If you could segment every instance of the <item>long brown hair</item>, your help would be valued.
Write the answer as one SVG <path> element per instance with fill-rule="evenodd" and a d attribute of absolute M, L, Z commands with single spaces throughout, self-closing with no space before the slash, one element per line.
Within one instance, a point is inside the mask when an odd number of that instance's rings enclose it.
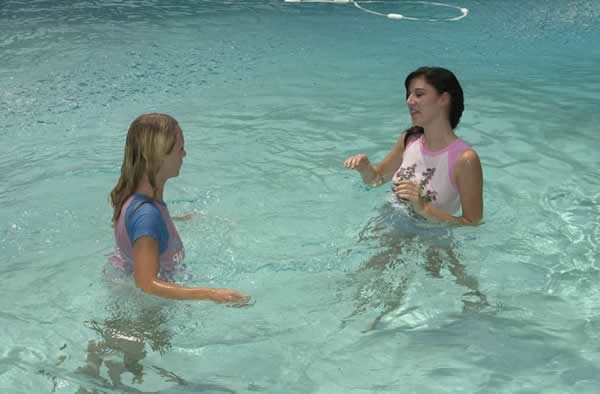
<path fill-rule="evenodd" d="M 114 210 L 112 219 L 113 225 L 118 220 L 124 203 L 137 189 L 142 178 L 145 174 L 155 193 L 157 188 L 156 177 L 164 157 L 172 151 L 176 143 L 176 137 L 179 126 L 176 120 L 169 115 L 156 113 L 142 114 L 132 122 L 128 130 L 120 178 L 110 194 L 111 203 Z"/>

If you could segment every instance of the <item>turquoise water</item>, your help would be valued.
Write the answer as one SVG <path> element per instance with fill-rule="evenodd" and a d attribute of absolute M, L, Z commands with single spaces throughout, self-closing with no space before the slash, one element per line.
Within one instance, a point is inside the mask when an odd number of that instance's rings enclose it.
<path fill-rule="evenodd" d="M 110 373 L 140 349 L 101 351 L 99 377 L 84 369 L 91 345 L 106 342 L 112 331 L 123 337 L 145 337 L 145 356 L 119 376 L 123 385 L 143 392 L 266 393 L 375 393 L 396 392 L 595 393 L 600 382 L 600 264 L 600 203 L 598 109 L 600 50 L 600 3 L 593 1 L 460 1 L 471 13 L 458 22 L 395 21 L 365 13 L 351 5 L 287 4 L 280 1 L 2 1 L 0 5 L 0 270 L 0 393 L 99 391 L 120 393 L 128 388 L 114 385 Z M 364 152 L 377 161 L 383 157 L 410 120 L 404 104 L 404 75 L 420 65 L 441 65 L 456 71 L 465 89 L 466 109 L 458 131 L 481 155 L 485 179 L 485 224 L 477 228 L 448 229 L 421 225 L 400 216 L 401 230 L 389 235 L 381 218 L 389 188 L 366 189 L 356 174 L 341 168 L 349 154 Z M 106 280 L 102 271 L 113 244 L 107 195 L 117 179 L 127 126 L 136 115 L 151 111 L 171 113 L 183 126 L 188 154 L 180 177 L 169 182 L 165 197 L 173 214 L 197 209 L 194 220 L 177 224 L 187 251 L 188 275 L 180 279 L 189 284 L 238 288 L 256 301 L 248 308 L 230 308 L 209 303 L 158 301 Z M 452 9 L 398 1 L 370 6 L 385 13 L 444 18 L 456 16 Z M 388 238 L 403 250 L 383 255 L 395 262 L 378 271 L 364 268 L 369 260 L 387 250 L 381 244 Z M 439 271 L 431 270 L 430 250 L 438 251 Z"/>

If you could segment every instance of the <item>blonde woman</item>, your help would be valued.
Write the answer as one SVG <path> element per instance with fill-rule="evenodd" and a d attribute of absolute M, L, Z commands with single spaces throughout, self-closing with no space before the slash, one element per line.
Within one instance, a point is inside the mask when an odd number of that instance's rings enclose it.
<path fill-rule="evenodd" d="M 218 302 L 243 302 L 249 299 L 235 290 L 219 288 L 196 288 L 179 286 L 172 281 L 174 269 L 184 258 L 184 248 L 163 198 L 164 185 L 168 179 L 179 175 L 183 159 L 186 155 L 183 133 L 176 120 L 169 115 L 153 113 L 141 115 L 133 121 L 128 131 L 120 179 L 109 195 L 114 209 L 113 222 L 116 244 L 115 253 L 111 260 L 114 267 L 133 276 L 137 287 L 148 293 L 165 298 L 207 300 Z"/>

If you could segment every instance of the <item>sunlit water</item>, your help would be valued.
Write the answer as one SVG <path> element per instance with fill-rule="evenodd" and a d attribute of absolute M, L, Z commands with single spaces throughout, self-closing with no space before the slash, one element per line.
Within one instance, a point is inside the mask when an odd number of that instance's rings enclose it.
<path fill-rule="evenodd" d="M 0 11 L 0 392 L 17 393 L 138 390 L 143 392 L 268 393 L 483 392 L 596 393 L 600 374 L 600 225 L 599 134 L 600 3 L 593 1 L 460 1 L 471 13 L 459 22 L 394 21 L 366 13 L 351 5 L 286 4 L 281 1 L 1 1 Z M 197 209 L 194 220 L 177 224 L 187 251 L 187 273 L 179 279 L 186 284 L 237 288 L 253 297 L 254 305 L 234 309 L 209 303 L 158 301 L 122 284 L 107 281 L 103 270 L 113 245 L 107 194 L 117 180 L 127 126 L 140 112 L 170 112 L 183 126 L 188 154 L 180 178 L 169 181 L 165 198 L 173 214 Z M 410 122 L 404 102 L 404 75 L 421 65 L 442 65 L 456 72 L 465 89 L 466 109 L 458 131 L 481 155 L 485 179 L 485 225 L 454 230 L 420 223 L 387 210 L 388 188 L 368 189 L 341 163 L 350 154 L 364 152 L 379 161 Z M 456 17 L 452 9 L 399 1 L 369 5 L 378 12 L 437 18 Z M 124 350 L 114 337 L 145 337 L 145 355 L 120 374 L 121 387 L 113 382 L 125 354 L 140 354 L 140 348 Z M 390 263 L 378 270 L 364 267 L 377 256 Z M 97 375 L 84 368 L 89 357 L 100 367 Z M 402 248 L 385 254 L 385 243 Z M 400 224 L 390 236 L 389 223 Z"/>

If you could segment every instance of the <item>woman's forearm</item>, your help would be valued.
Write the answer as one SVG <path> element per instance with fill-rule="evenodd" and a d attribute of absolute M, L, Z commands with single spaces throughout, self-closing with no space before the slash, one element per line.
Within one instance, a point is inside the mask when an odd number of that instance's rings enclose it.
<path fill-rule="evenodd" d="M 155 279 L 146 285 L 139 286 L 144 292 L 165 298 L 184 300 L 212 300 L 216 289 L 208 288 L 184 287 L 157 279 Z"/>
<path fill-rule="evenodd" d="M 435 207 L 430 204 L 426 204 L 421 212 L 416 212 L 426 218 L 437 221 L 457 225 L 479 225 L 482 220 L 472 220 L 462 216 L 459 217 L 451 215 L 444 211 Z"/>
<path fill-rule="evenodd" d="M 366 184 L 374 187 L 379 186 L 384 183 L 384 179 L 379 169 L 376 165 L 369 164 L 369 166 L 359 171 L 363 181 Z"/>

